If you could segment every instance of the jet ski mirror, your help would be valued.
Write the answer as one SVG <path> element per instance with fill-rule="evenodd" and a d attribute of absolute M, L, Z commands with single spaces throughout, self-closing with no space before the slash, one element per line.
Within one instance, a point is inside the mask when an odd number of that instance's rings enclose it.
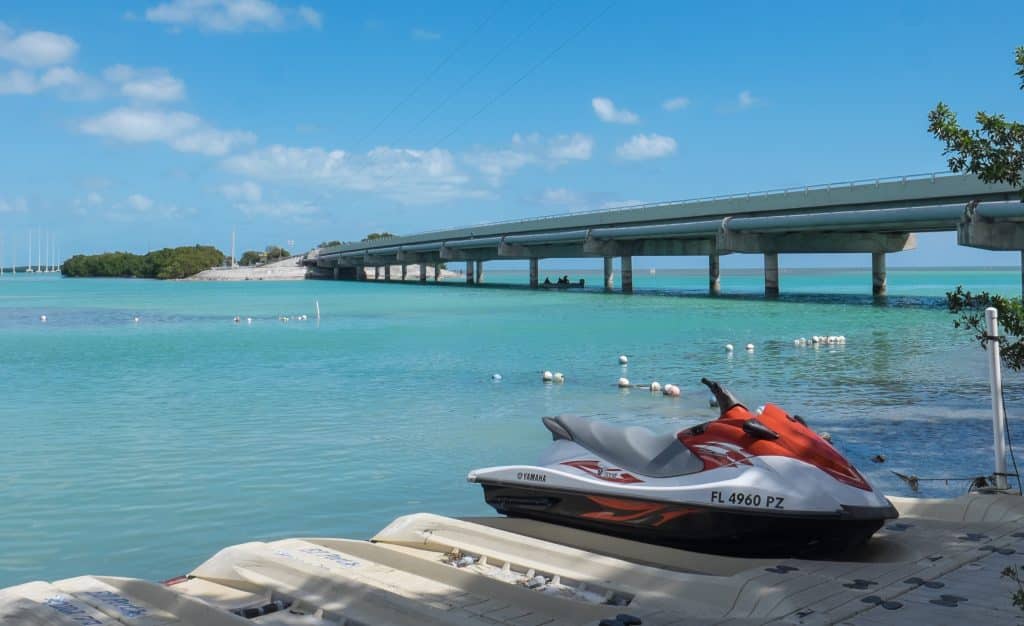
<path fill-rule="evenodd" d="M 741 406 L 746 407 L 727 390 L 722 387 L 716 381 L 711 381 L 705 377 L 701 379 L 701 382 L 708 387 L 716 399 L 720 410 L 720 416 L 724 415 L 731 409 L 736 406 Z"/>

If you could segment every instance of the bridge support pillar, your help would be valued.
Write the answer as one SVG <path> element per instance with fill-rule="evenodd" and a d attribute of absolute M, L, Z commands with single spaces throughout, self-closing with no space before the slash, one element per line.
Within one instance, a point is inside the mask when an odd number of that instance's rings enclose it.
<path fill-rule="evenodd" d="M 420 283 L 426 282 L 427 276 L 427 263 L 419 263 L 419 275 L 418 279 Z"/>
<path fill-rule="evenodd" d="M 366 281 L 366 270 L 364 266 L 356 266 L 355 271 L 355 275 L 356 281 Z"/>
<path fill-rule="evenodd" d="M 441 264 L 439 263 L 435 263 L 434 266 L 434 282 L 439 282 L 441 274 Z"/>
<path fill-rule="evenodd" d="M 603 262 L 604 270 L 603 268 L 604 287 L 605 291 L 613 291 L 614 285 L 613 258 L 607 256 L 603 258 Z"/>
<path fill-rule="evenodd" d="M 621 264 L 620 269 L 621 273 L 622 293 L 633 293 L 633 281 L 632 260 L 632 256 L 623 255 L 620 260 Z"/>
<path fill-rule="evenodd" d="M 470 260 L 471 261 L 466 261 L 466 284 L 474 284 L 474 266 L 475 262 Z"/>
<path fill-rule="evenodd" d="M 340 266 L 336 265 L 333 268 L 333 280 L 339 280 L 340 276 Z"/>
<path fill-rule="evenodd" d="M 407 277 L 407 265 L 402 263 L 401 268 L 401 281 L 405 281 Z"/>
<path fill-rule="evenodd" d="M 720 258 L 716 253 L 708 256 L 709 264 L 709 291 L 710 295 L 720 295 Z"/>
<path fill-rule="evenodd" d="M 476 261 L 475 276 L 475 283 L 480 285 L 483 281 L 483 261 L 481 260 Z"/>
<path fill-rule="evenodd" d="M 770 297 L 777 297 L 779 294 L 779 278 L 778 257 L 778 253 L 764 253 L 764 272 L 765 296 Z"/>
<path fill-rule="evenodd" d="M 872 255 L 872 294 L 876 297 L 882 297 L 887 295 L 887 287 L 886 260 L 885 253 L 875 252 Z"/>
<path fill-rule="evenodd" d="M 532 290 L 538 288 L 539 284 L 539 258 L 529 258 L 529 286 Z"/>
<path fill-rule="evenodd" d="M 378 266 L 374 266 L 374 280 L 379 280 L 380 278 L 380 267 Z"/>
<path fill-rule="evenodd" d="M 390 282 L 391 280 L 391 266 L 389 265 L 385 265 L 384 268 L 384 277 L 385 281 Z"/>

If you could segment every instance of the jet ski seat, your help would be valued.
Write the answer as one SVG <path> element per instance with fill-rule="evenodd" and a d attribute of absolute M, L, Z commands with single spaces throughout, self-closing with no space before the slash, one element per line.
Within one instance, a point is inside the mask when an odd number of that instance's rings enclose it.
<path fill-rule="evenodd" d="M 555 440 L 569 440 L 579 445 L 620 469 L 645 476 L 662 478 L 690 474 L 703 470 L 703 462 L 695 455 L 672 433 L 656 433 L 641 426 L 617 426 L 577 416 L 564 415 L 555 417 L 543 417 L 542 421 L 552 434 Z"/>

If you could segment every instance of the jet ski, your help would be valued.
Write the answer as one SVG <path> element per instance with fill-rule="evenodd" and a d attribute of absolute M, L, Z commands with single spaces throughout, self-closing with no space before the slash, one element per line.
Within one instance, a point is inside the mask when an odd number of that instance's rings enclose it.
<path fill-rule="evenodd" d="M 720 418 L 679 431 L 659 434 L 639 426 L 618 426 L 577 416 L 542 417 L 554 440 L 537 465 L 501 466 L 472 470 L 467 479 L 483 486 L 485 501 L 501 514 L 534 519 L 650 543 L 720 554 L 751 556 L 808 556 L 840 553 L 864 543 L 889 519 L 899 517 L 895 508 L 836 450 L 807 426 L 803 419 L 769 403 L 756 415 L 716 382 L 703 379 L 720 406 Z"/>

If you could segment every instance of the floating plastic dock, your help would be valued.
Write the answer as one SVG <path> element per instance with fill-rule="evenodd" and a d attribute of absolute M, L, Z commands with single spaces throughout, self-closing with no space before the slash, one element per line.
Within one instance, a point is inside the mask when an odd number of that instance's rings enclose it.
<path fill-rule="evenodd" d="M 185 576 L 162 583 L 105 576 L 85 576 L 52 582 L 33 582 L 0 590 L 0 625 L 211 626 L 253 624 L 285 626 L 433 625 L 437 624 L 545 626 L 641 624 L 647 626 L 694 624 L 956 624 L 1017 624 L 1024 616 L 1010 601 L 1017 584 L 999 575 L 1005 567 L 1024 565 L 1024 500 L 1021 496 L 974 494 L 951 500 L 892 499 L 902 518 L 885 526 L 863 550 L 842 561 L 751 559 L 708 555 L 638 543 L 534 521 L 507 518 L 453 519 L 426 513 L 399 517 L 369 541 L 315 538 L 246 543 L 226 548 Z"/>

